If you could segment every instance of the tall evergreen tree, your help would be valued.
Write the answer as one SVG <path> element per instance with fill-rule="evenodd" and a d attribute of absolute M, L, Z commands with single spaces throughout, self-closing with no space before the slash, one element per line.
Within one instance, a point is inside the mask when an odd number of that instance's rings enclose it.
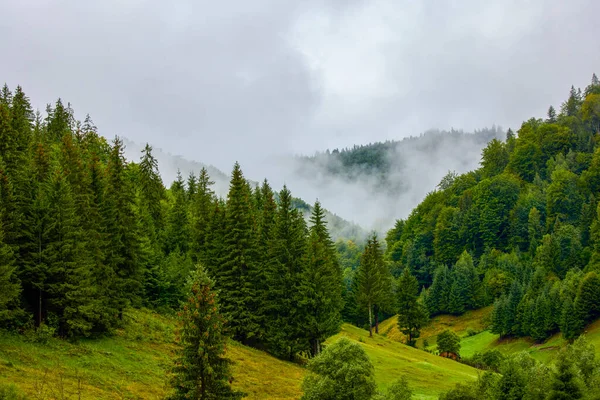
<path fill-rule="evenodd" d="M 358 287 L 357 299 L 362 308 L 368 312 L 369 318 L 369 334 L 372 338 L 373 316 L 373 307 L 377 304 L 383 304 L 388 303 L 393 296 L 391 282 L 392 276 L 383 259 L 382 249 L 375 233 L 368 239 L 366 247 L 362 255 L 359 267 L 357 271 L 356 276 Z"/>
<path fill-rule="evenodd" d="M 210 232 L 209 227 L 215 194 L 211 188 L 214 183 L 209 177 L 207 169 L 203 167 L 200 172 L 196 186 L 196 193 L 192 196 L 191 203 L 191 236 L 192 240 L 191 247 L 192 253 L 198 261 L 204 261 L 206 256 L 207 234 Z"/>
<path fill-rule="evenodd" d="M 305 322 L 304 331 L 311 345 L 311 352 L 313 356 L 319 354 L 321 350 L 321 343 L 328 337 L 338 332 L 341 324 L 341 311 L 343 307 L 342 298 L 342 276 L 335 248 L 328 231 L 324 211 L 318 201 L 314 205 L 310 221 L 311 225 L 309 231 L 305 270 L 300 277 L 300 301 L 303 309 Z"/>
<path fill-rule="evenodd" d="M 405 268 L 397 283 L 397 289 L 396 296 L 398 311 L 398 327 L 401 332 L 407 336 L 407 344 L 411 346 L 415 346 L 416 340 L 420 335 L 420 330 L 428 321 L 428 313 L 426 308 L 419 300 L 419 285 L 417 280 L 410 272 L 410 268 Z"/>
<path fill-rule="evenodd" d="M 194 399 L 201 400 L 238 399 L 244 396 L 230 387 L 230 369 L 231 361 L 225 357 L 227 338 L 224 333 L 224 319 L 220 314 L 216 295 L 212 288 L 213 283 L 203 269 L 199 267 L 193 282 L 188 300 L 179 314 L 182 324 L 178 337 L 180 348 L 172 371 L 173 375 L 171 382 L 174 391 L 168 398 L 173 400 Z"/>
<path fill-rule="evenodd" d="M 268 292 L 265 306 L 267 331 L 266 340 L 271 352 L 277 356 L 292 359 L 299 351 L 308 350 L 309 345 L 304 323 L 306 309 L 302 307 L 302 302 L 306 299 L 301 290 L 301 282 L 305 272 L 306 236 L 306 225 L 301 215 L 292 205 L 292 195 L 285 185 L 279 195 L 279 206 L 276 216 L 269 256 L 270 261 L 268 267 L 267 274 Z"/>
<path fill-rule="evenodd" d="M 138 261 L 140 249 L 139 235 L 137 228 L 133 188 L 126 176 L 126 164 L 123 154 L 123 143 L 119 138 L 115 138 L 110 154 L 106 172 L 107 174 L 103 205 L 104 226 L 108 239 L 105 251 L 105 261 L 110 271 L 108 275 L 115 280 L 103 282 L 105 293 L 112 302 L 112 308 L 116 309 L 120 317 L 125 307 L 131 304 L 139 304 L 140 297 L 143 286 L 143 271 Z"/>
<path fill-rule="evenodd" d="M 222 309 L 235 339 L 247 343 L 252 339 L 259 337 L 261 329 L 260 320 L 258 313 L 260 306 L 256 293 L 256 289 L 258 277 L 258 267 L 256 263 L 256 238 L 254 226 L 251 193 L 240 166 L 237 162 L 233 169 L 227 201 L 225 217 L 225 227 L 223 239 L 223 251 L 216 283 L 216 287 L 222 291 Z"/>

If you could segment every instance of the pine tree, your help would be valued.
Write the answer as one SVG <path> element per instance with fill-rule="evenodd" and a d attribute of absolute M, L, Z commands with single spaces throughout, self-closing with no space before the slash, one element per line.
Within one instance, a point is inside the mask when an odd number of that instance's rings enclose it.
<path fill-rule="evenodd" d="M 415 346 L 416 340 L 420 335 L 420 330 L 428 321 L 428 314 L 426 309 L 423 304 L 419 301 L 419 285 L 417 280 L 410 272 L 409 268 L 405 268 L 397 283 L 397 291 L 396 295 L 398 311 L 398 328 L 403 334 L 407 335 L 407 344 L 411 346 Z"/>
<path fill-rule="evenodd" d="M 556 111 L 553 106 L 550 106 L 547 113 L 548 119 L 547 117 L 547 122 L 551 123 L 555 123 L 556 121 Z"/>
<path fill-rule="evenodd" d="M 46 261 L 47 271 L 48 311 L 57 316 L 58 320 L 58 333 L 63 336 L 71 337 L 88 334 L 93 330 L 96 308 L 96 295 L 91 274 L 91 267 L 85 254 L 83 232 L 78 223 L 77 211 L 71 188 L 62 172 L 57 170 L 52 174 L 48 190 L 48 207 L 49 224 L 46 236 L 46 245 L 42 255 Z"/>
<path fill-rule="evenodd" d="M 575 373 L 571 362 L 563 352 L 558 358 L 556 366 L 556 371 L 554 374 L 554 380 L 552 384 L 552 389 L 547 398 L 549 400 L 567 400 L 583 398 L 583 394 Z"/>
<path fill-rule="evenodd" d="M 585 324 L 589 323 L 596 319 L 600 314 L 600 279 L 595 272 L 589 272 L 584 278 L 579 287 L 576 298 L 574 303 L 574 307 L 579 319 Z"/>
<path fill-rule="evenodd" d="M 584 323 L 580 316 L 576 311 L 573 302 L 570 298 L 567 298 L 564 303 L 562 310 L 561 317 L 561 322 L 560 329 L 562 333 L 564 338 L 570 341 L 574 340 L 581 332 L 584 325 Z"/>
<path fill-rule="evenodd" d="M 224 334 L 224 319 L 220 314 L 216 295 L 212 288 L 214 284 L 202 268 L 198 267 L 188 300 L 179 314 L 182 325 L 178 335 L 178 340 L 180 347 L 173 371 L 173 376 L 170 383 L 174 390 L 168 398 L 173 400 L 194 399 L 201 400 L 238 399 L 244 396 L 230 387 L 231 376 L 230 369 L 231 361 L 225 357 L 227 338 Z"/>
<path fill-rule="evenodd" d="M 304 273 L 300 277 L 301 281 L 300 298 L 305 320 L 304 331 L 311 345 L 311 354 L 314 356 L 320 353 L 322 343 L 326 338 L 339 332 L 341 324 L 341 311 L 343 307 L 342 298 L 342 276 L 335 248 L 328 231 L 324 211 L 318 201 L 314 205 L 310 221 L 311 225 L 309 232 Z"/>
<path fill-rule="evenodd" d="M 214 183 L 209 177 L 207 169 L 203 167 L 200 172 L 196 187 L 196 192 L 191 200 L 191 236 L 192 240 L 191 247 L 192 253 L 198 261 L 205 261 L 207 241 L 207 235 L 209 228 L 214 199 L 214 193 L 211 187 Z"/>
<path fill-rule="evenodd" d="M 368 239 L 366 247 L 363 253 L 359 267 L 357 271 L 356 276 L 358 287 L 357 298 L 358 302 L 362 308 L 367 310 L 369 317 L 369 334 L 372 338 L 373 316 L 373 307 L 377 304 L 383 304 L 388 303 L 393 296 L 391 292 L 391 274 L 384 261 L 382 252 L 376 234 L 374 234 Z"/>
<path fill-rule="evenodd" d="M 305 333 L 304 319 L 306 310 L 302 307 L 302 303 L 305 299 L 301 289 L 302 278 L 305 274 L 306 234 L 306 225 L 298 210 L 292 207 L 292 195 L 285 185 L 279 195 L 279 206 L 276 216 L 269 256 L 270 260 L 266 274 L 266 279 L 268 286 L 265 305 L 266 317 L 266 341 L 271 352 L 277 356 L 293 359 L 297 352 L 309 349 L 309 343 Z"/>
<path fill-rule="evenodd" d="M 126 177 L 126 164 L 123 154 L 123 142 L 118 138 L 114 139 L 107 167 L 106 190 L 104 194 L 103 209 L 104 228 L 108 238 L 105 251 L 105 262 L 110 271 L 107 275 L 115 280 L 103 282 L 105 295 L 112 301 L 112 308 L 117 309 L 120 318 L 125 307 L 131 304 L 139 304 L 141 292 L 143 287 L 143 278 L 144 273 L 139 262 L 140 245 L 135 212 L 135 198 L 130 181 Z"/>
<path fill-rule="evenodd" d="M 171 185 L 172 204 L 167 217 L 167 223 L 165 243 L 165 253 L 168 254 L 174 251 L 178 251 L 184 254 L 188 252 L 190 245 L 189 238 L 190 240 L 187 195 L 185 189 L 185 184 L 179 170 L 176 181 Z"/>
<path fill-rule="evenodd" d="M 70 116 L 67 108 L 65 108 L 63 104 L 61 99 L 59 98 L 56 103 L 54 108 L 48 113 L 47 136 L 46 140 L 51 143 L 59 141 L 63 136 L 66 133 L 70 131 Z"/>
<path fill-rule="evenodd" d="M 230 327 L 234 338 L 245 343 L 260 335 L 259 300 L 256 295 L 258 272 L 256 249 L 256 236 L 254 226 L 251 193 L 240 166 L 237 162 L 233 169 L 227 201 L 223 242 L 224 246 L 216 284 L 222 295 L 222 307 L 224 315 L 230 323 Z"/>
<path fill-rule="evenodd" d="M 19 212 L 22 216 L 18 221 L 18 229 L 19 233 L 18 242 L 18 252 L 19 277 L 22 283 L 26 309 L 33 310 L 34 320 L 38 327 L 45 319 L 46 297 L 47 284 L 46 286 L 47 266 L 43 253 L 47 244 L 47 235 L 49 223 L 48 209 L 49 205 L 47 193 L 48 180 L 50 167 L 50 158 L 46 146 L 39 144 L 35 147 L 28 173 L 28 182 L 22 197 L 17 199 Z"/>

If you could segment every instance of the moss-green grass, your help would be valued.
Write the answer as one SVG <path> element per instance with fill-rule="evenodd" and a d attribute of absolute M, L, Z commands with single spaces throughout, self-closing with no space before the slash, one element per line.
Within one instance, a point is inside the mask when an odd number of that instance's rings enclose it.
<path fill-rule="evenodd" d="M 560 333 L 553 336 L 542 343 L 536 343 L 529 338 L 512 338 L 500 340 L 498 335 L 492 333 L 487 329 L 489 325 L 492 307 L 488 307 L 477 310 L 470 311 L 461 316 L 440 315 L 432 318 L 429 324 L 422 330 L 420 339 L 417 343 L 418 347 L 423 347 L 423 340 L 427 340 L 430 350 L 435 350 L 436 337 L 442 330 L 451 329 L 461 337 L 461 357 L 467 358 L 478 352 L 482 352 L 494 349 L 498 350 L 504 354 L 511 354 L 523 351 L 527 352 L 534 358 L 542 362 L 547 362 L 553 359 L 558 351 L 567 344 Z M 405 341 L 404 337 L 397 329 L 397 317 L 392 317 L 380 323 L 380 331 L 389 338 L 396 341 Z M 600 355 L 600 319 L 587 327 L 585 333 L 588 340 L 596 346 L 596 350 Z M 468 331 L 479 333 L 469 336 Z"/>
<path fill-rule="evenodd" d="M 80 391 L 82 399 L 162 399 L 166 393 L 167 370 L 171 367 L 175 348 L 173 331 L 176 324 L 173 319 L 143 310 L 129 310 L 125 316 L 125 328 L 116 332 L 114 336 L 104 338 L 84 340 L 74 343 L 52 338 L 46 344 L 28 343 L 23 336 L 12 334 L 0 334 L 0 384 L 13 384 L 32 398 L 42 398 L 46 399 L 61 398 L 60 391 L 65 391 L 75 399 Z M 234 387 L 248 393 L 248 399 L 297 399 L 301 394 L 300 385 L 306 370 L 297 365 L 278 360 L 262 352 L 231 342 L 228 348 L 228 355 L 233 361 Z"/>
<path fill-rule="evenodd" d="M 468 331 L 481 332 L 488 328 L 490 321 L 492 306 L 475 310 L 471 310 L 460 316 L 444 315 L 439 315 L 431 318 L 429 322 L 421 331 L 420 337 L 417 342 L 417 347 L 422 347 L 425 340 L 428 342 L 430 346 L 436 344 L 437 335 L 446 329 L 449 329 L 455 332 L 460 336 L 466 336 Z M 392 340 L 404 342 L 406 337 L 398 330 L 397 323 L 397 315 L 384 321 L 380 325 L 380 332 Z"/>
<path fill-rule="evenodd" d="M 478 371 L 466 365 L 419 350 L 389 339 L 381 335 L 375 335 L 370 339 L 367 331 L 345 323 L 339 334 L 329 339 L 328 343 L 334 342 L 340 337 L 344 336 L 356 341 L 363 346 L 375 368 L 375 376 L 379 389 L 383 390 L 404 374 L 408 380 L 410 387 L 414 389 L 416 399 L 436 399 L 440 393 L 451 389 L 456 383 L 465 382 L 476 379 Z"/>
<path fill-rule="evenodd" d="M 128 310 L 125 315 L 125 327 L 109 337 L 83 340 L 73 343 L 53 338 L 44 344 L 28 342 L 23 335 L 0 333 L 0 386 L 14 384 L 19 391 L 34 399 L 78 398 L 80 392 L 82 399 L 162 399 L 167 392 L 167 371 L 171 367 L 175 348 L 174 339 L 175 319 L 145 310 Z M 478 370 L 401 344 L 380 335 L 369 339 L 367 331 L 345 324 L 339 334 L 330 339 L 329 343 L 344 335 L 362 344 L 374 365 L 378 388 L 383 390 L 402 375 L 406 376 L 418 399 L 435 399 L 440 392 L 450 389 L 456 383 L 475 379 Z M 301 386 L 306 370 L 298 365 L 276 359 L 261 351 L 231 341 L 226 354 L 233 360 L 234 387 L 247 393 L 249 399 L 298 399 L 301 395 Z"/>

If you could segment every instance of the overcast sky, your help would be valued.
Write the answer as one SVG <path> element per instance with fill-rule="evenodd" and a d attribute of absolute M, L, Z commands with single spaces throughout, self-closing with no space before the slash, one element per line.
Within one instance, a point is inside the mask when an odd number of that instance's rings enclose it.
<path fill-rule="evenodd" d="M 13 87 L 19 83 L 40 110 L 59 96 L 73 104 L 79 119 L 90 113 L 101 133 L 107 136 L 122 135 L 138 142 L 149 142 L 172 153 L 209 163 L 229 172 L 234 161 L 239 159 L 246 174 L 257 180 L 268 174 L 258 161 L 279 153 L 304 153 L 385 139 L 398 139 L 430 128 L 470 130 L 494 124 L 512 128 L 532 116 L 542 117 L 550 103 L 557 105 L 567 97 L 570 84 L 585 87 L 594 71 L 600 72 L 600 0 L 439 1 L 361 0 L 180 0 L 176 1 L 116 0 L 93 1 L 71 0 L 0 0 L 0 78 Z"/>

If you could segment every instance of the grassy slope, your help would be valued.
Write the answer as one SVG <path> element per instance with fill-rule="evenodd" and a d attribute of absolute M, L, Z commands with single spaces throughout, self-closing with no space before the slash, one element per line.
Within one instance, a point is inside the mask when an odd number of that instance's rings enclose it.
<path fill-rule="evenodd" d="M 62 340 L 52 339 L 45 345 L 27 342 L 23 336 L 8 334 L 0 334 L 0 383 L 13 383 L 23 392 L 35 399 L 63 398 L 58 392 L 64 391 L 75 399 L 80 384 L 83 399 L 161 399 L 166 392 L 166 370 L 171 366 L 174 349 L 173 319 L 142 310 L 130 310 L 126 315 L 126 327 L 112 337 L 70 343 Z M 345 336 L 362 343 L 375 367 L 377 383 L 382 390 L 401 375 L 406 375 L 418 398 L 436 398 L 437 394 L 452 387 L 456 383 L 476 378 L 477 371 L 467 366 L 414 349 L 380 336 L 370 339 L 367 331 L 345 324 L 341 333 L 332 338 L 330 342 L 341 336 Z M 300 386 L 306 371 L 298 365 L 278 360 L 260 351 L 231 342 L 227 354 L 234 362 L 233 372 L 235 377 L 234 386 L 247 393 L 249 399 L 298 399 L 301 395 Z"/>
<path fill-rule="evenodd" d="M 446 329 L 451 329 L 461 336 L 461 356 L 470 357 L 475 353 L 495 349 L 507 354 L 523 351 L 529 352 L 532 356 L 540 361 L 545 362 L 553 358 L 557 351 L 567 343 L 560 334 L 555 335 L 540 345 L 527 338 L 507 339 L 499 340 L 499 336 L 484 329 L 489 325 L 489 318 L 493 307 L 487 307 L 479 310 L 470 311 L 459 317 L 444 315 L 434 317 L 429 324 L 423 329 L 418 344 L 420 348 L 423 344 L 423 339 L 427 339 L 430 349 L 434 349 L 437 334 Z M 397 329 L 397 318 L 393 317 L 380 323 L 380 331 L 389 338 L 396 341 L 403 341 L 404 337 Z M 593 344 L 600 353 L 600 319 L 586 328 L 586 334 L 589 341 Z M 467 336 L 468 328 L 480 333 L 473 336 Z"/>
<path fill-rule="evenodd" d="M 376 380 L 380 389 L 384 389 L 403 374 L 407 377 L 410 387 L 414 389 L 416 399 L 433 399 L 438 397 L 439 393 L 449 390 L 457 383 L 475 379 L 477 375 L 477 370 L 463 364 L 412 348 L 386 338 L 380 335 L 375 335 L 373 339 L 368 337 L 368 332 L 364 330 L 351 325 L 345 324 L 339 334 L 331 338 L 328 342 L 331 342 L 342 336 L 358 341 L 364 348 L 375 367 Z"/>
<path fill-rule="evenodd" d="M 126 315 L 127 326 L 113 337 L 83 341 L 73 344 L 52 338 L 47 345 L 27 343 L 22 336 L 0 334 L 0 383 L 14 383 L 24 392 L 34 398 L 61 398 L 57 394 L 62 388 L 75 396 L 79 376 L 81 380 L 82 399 L 161 399 L 166 392 L 166 371 L 172 364 L 174 347 L 173 320 L 150 312 L 131 310 Z M 262 352 L 231 342 L 227 354 L 234 362 L 233 372 L 235 377 L 234 386 L 248 394 L 250 399 L 296 399 L 301 395 L 300 386 L 305 370 L 297 365 L 278 360 Z M 39 396 L 41 390 L 45 395 Z"/>
<path fill-rule="evenodd" d="M 457 317 L 449 315 L 439 315 L 432 318 L 427 326 L 422 329 L 420 337 L 417 343 L 418 348 L 423 346 L 423 340 L 427 340 L 431 346 L 435 344 L 437 335 L 446 329 L 450 329 L 464 337 L 469 329 L 479 332 L 483 331 L 489 324 L 489 319 L 491 315 L 492 306 L 467 312 L 464 315 Z M 380 325 L 380 332 L 389 338 L 396 341 L 404 341 L 406 337 L 397 329 L 397 317 L 395 316 L 383 321 Z"/>

